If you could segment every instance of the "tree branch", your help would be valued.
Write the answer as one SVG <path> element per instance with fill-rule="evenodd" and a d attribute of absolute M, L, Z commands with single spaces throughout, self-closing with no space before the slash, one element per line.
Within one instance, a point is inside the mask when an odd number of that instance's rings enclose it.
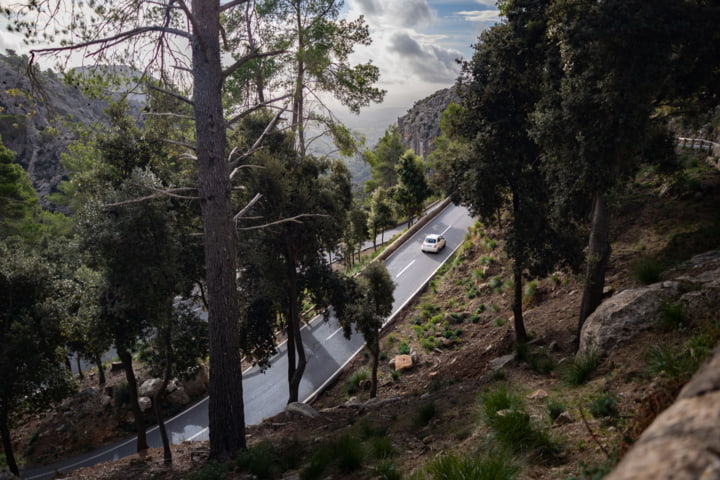
<path fill-rule="evenodd" d="M 298 219 L 305 217 L 326 217 L 329 215 L 323 214 L 301 214 L 295 216 L 267 223 L 266 224 L 249 227 L 238 227 L 237 230 L 242 231 L 248 231 L 260 229 L 265 228 L 276 225 L 286 223 L 296 223 L 300 224 L 304 223 Z"/>
<path fill-rule="evenodd" d="M 170 96 L 179 100 L 186 103 L 191 106 L 194 106 L 194 102 L 188 98 L 175 92 L 169 90 L 152 84 L 147 82 L 147 87 L 160 93 Z"/>
<path fill-rule="evenodd" d="M 249 0 L 233 0 L 229 2 L 222 5 L 221 4 L 220 11 L 221 13 L 227 10 L 231 9 L 235 7 L 243 4 L 247 2 Z"/>
<path fill-rule="evenodd" d="M 156 192 L 154 194 L 134 199 L 104 205 L 103 208 L 110 208 L 127 205 L 138 203 L 158 198 L 167 197 L 188 200 L 199 200 L 201 197 L 180 195 L 173 192 L 189 191 L 193 191 L 197 189 L 190 187 L 182 187 L 166 190 L 159 189 L 145 185 L 141 185 L 133 184 L 136 186 Z"/>
<path fill-rule="evenodd" d="M 245 110 L 239 114 L 227 121 L 227 125 L 231 125 L 235 123 L 254 112 L 262 108 L 270 106 L 274 103 L 287 98 L 293 94 L 285 94 L 287 95 L 280 96 L 264 102 L 259 103 L 250 108 Z M 287 111 L 287 107 L 283 107 L 280 113 Z"/>
<path fill-rule="evenodd" d="M 248 62 L 252 60 L 278 55 L 286 52 L 286 50 L 276 50 L 265 52 L 258 52 L 256 48 L 248 54 L 243 56 L 230 66 L 222 72 L 223 79 L 226 78 L 243 65 Z"/>

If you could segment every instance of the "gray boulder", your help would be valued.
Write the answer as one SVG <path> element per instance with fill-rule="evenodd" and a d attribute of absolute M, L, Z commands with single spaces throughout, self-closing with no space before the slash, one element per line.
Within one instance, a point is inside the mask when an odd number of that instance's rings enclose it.
<path fill-rule="evenodd" d="M 593 352 L 602 356 L 635 337 L 639 333 L 649 329 L 658 324 L 661 312 L 660 307 L 664 300 L 680 297 L 679 281 L 667 281 L 645 287 L 625 290 L 606 300 L 586 319 L 581 332 L 578 356 L 583 356 Z"/>
<path fill-rule="evenodd" d="M 157 378 L 153 378 L 147 380 L 142 383 L 139 389 L 139 396 L 154 397 L 158 391 L 162 388 L 163 381 Z"/>
<path fill-rule="evenodd" d="M 307 404 L 298 402 L 291 402 L 286 406 L 285 411 L 289 417 L 297 416 L 301 416 L 313 418 L 320 416 L 320 414 L 311 406 Z"/>

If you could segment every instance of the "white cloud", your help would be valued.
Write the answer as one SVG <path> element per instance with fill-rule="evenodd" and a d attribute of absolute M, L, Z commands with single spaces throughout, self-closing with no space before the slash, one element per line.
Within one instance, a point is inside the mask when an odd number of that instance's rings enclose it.
<path fill-rule="evenodd" d="M 496 9 L 497 4 L 497 0 L 475 0 L 475 3 L 482 5 L 491 9 Z"/>
<path fill-rule="evenodd" d="M 434 12 L 430 7 L 427 0 L 394 0 L 390 1 L 374 0 L 353 0 L 350 11 L 354 10 L 359 14 L 365 15 L 368 22 L 371 26 L 383 26 L 412 27 L 429 24 L 435 20 L 436 16 Z"/>
<path fill-rule="evenodd" d="M 456 13 L 462 16 L 467 20 L 473 22 L 490 23 L 490 24 L 499 22 L 501 19 L 499 10 L 477 10 L 473 11 L 460 11 Z"/>

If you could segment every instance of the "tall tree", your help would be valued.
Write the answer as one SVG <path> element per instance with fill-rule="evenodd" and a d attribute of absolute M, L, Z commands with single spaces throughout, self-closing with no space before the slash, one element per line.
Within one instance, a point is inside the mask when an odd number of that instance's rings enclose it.
<path fill-rule="evenodd" d="M 371 195 L 369 201 L 368 227 L 373 240 L 374 249 L 377 250 L 377 237 L 379 232 L 381 238 L 381 244 L 384 243 L 384 233 L 385 229 L 394 226 L 395 222 L 395 217 L 392 203 L 391 192 L 387 189 L 381 187 L 374 190 Z"/>
<path fill-rule="evenodd" d="M 244 280 L 256 285 L 259 281 L 255 277 L 261 277 L 264 288 L 257 294 L 247 288 L 241 289 L 257 297 L 248 304 L 257 307 L 263 305 L 276 313 L 267 317 L 270 322 L 279 314 L 287 337 L 289 402 L 298 401 L 299 387 L 307 362 L 300 332 L 303 300 L 311 300 L 315 306 L 322 309 L 328 305 L 327 285 L 333 275 L 325 252 L 334 250 L 343 237 L 348 213 L 352 203 L 352 194 L 349 171 L 341 162 L 317 159 L 311 156 L 301 157 L 294 149 L 291 137 L 274 131 L 268 138 L 268 149 L 254 155 L 250 162 L 263 168 L 248 168 L 243 171 L 243 183 L 249 187 L 248 192 L 259 192 L 263 197 L 254 204 L 249 214 L 260 219 L 252 223 L 240 222 L 241 228 L 250 228 L 240 246 L 242 270 L 250 273 Z"/>
<path fill-rule="evenodd" d="M 350 337 L 353 325 L 357 331 L 362 334 L 372 358 L 370 398 L 375 398 L 377 394 L 377 376 L 380 352 L 379 333 L 385 320 L 391 313 L 394 300 L 395 285 L 385 265 L 378 262 L 372 262 L 362 270 L 356 281 L 351 281 L 345 284 L 349 291 L 344 293 L 350 298 L 337 312 L 346 337 Z"/>
<path fill-rule="evenodd" d="M 277 39 L 278 46 L 287 50 L 282 63 L 284 67 L 276 72 L 285 83 L 292 96 L 292 114 L 291 125 L 295 134 L 296 149 L 302 158 L 306 155 L 309 144 L 310 124 L 320 125 L 344 145 L 348 146 L 347 130 L 341 127 L 323 102 L 324 95 L 328 95 L 338 100 L 354 114 L 372 102 L 382 102 L 385 92 L 374 86 L 379 78 L 379 69 L 370 62 L 352 65 L 349 58 L 356 46 L 369 45 L 372 41 L 363 16 L 351 21 L 339 18 L 344 4 L 343 0 L 265 0 L 264 6 L 268 16 L 284 26 Z M 321 104 L 322 111 L 310 110 L 310 104 Z"/>
<path fill-rule="evenodd" d="M 61 398 L 70 391 L 71 381 L 64 367 L 62 349 L 65 339 L 61 331 L 59 303 L 54 297 L 56 290 L 49 265 L 39 258 L 20 249 L 9 249 L 0 242 L 0 376 L 3 380 L 0 384 L 0 434 L 7 463 L 12 473 L 19 476 L 18 466 L 13 452 L 10 434 L 10 417 L 19 407 L 42 408 Z"/>
<path fill-rule="evenodd" d="M 197 187 L 201 210 L 206 270 L 210 351 L 209 411 L 211 458 L 227 458 L 246 446 L 239 333 L 237 326 L 239 311 L 236 292 L 236 236 L 230 199 L 232 190 L 230 175 L 238 163 L 238 157 L 230 158 L 227 148 L 226 126 L 223 92 L 224 82 L 232 73 L 251 60 L 267 56 L 268 52 L 246 45 L 235 62 L 223 67 L 221 39 L 245 37 L 247 30 L 243 27 L 228 31 L 223 25 L 232 12 L 244 6 L 245 1 L 194 0 L 179 3 L 172 0 L 138 2 L 127 0 L 111 3 L 94 4 L 86 8 L 75 8 L 75 0 L 43 0 L 30 2 L 12 10 L 3 9 L 3 14 L 10 16 L 14 26 L 33 42 L 49 30 L 58 32 L 54 40 L 64 40 L 62 46 L 36 49 L 31 52 L 31 58 L 41 55 L 73 55 L 110 64 L 127 64 L 129 58 L 147 75 L 155 73 L 162 86 L 155 87 L 191 105 L 195 131 L 194 145 L 186 145 L 197 163 Z M 178 91 L 173 85 L 189 85 L 190 91 Z M 242 45 L 238 42 L 227 42 L 222 45 Z M 186 77 L 173 81 L 173 75 Z"/>
<path fill-rule="evenodd" d="M 398 125 L 394 124 L 385 130 L 384 134 L 372 150 L 366 150 L 363 154 L 363 159 L 370 165 L 372 178 L 366 182 L 365 191 L 371 192 L 378 188 L 389 188 L 394 186 L 397 182 L 397 166 L 402 155 L 406 152 L 407 148 L 402 142 Z"/>
<path fill-rule="evenodd" d="M 528 135 L 529 119 L 541 94 L 536 79 L 543 66 L 545 33 L 544 12 L 548 2 L 544 0 L 512 0 L 502 4 L 506 20 L 483 32 L 475 49 L 472 60 L 464 65 L 458 88 L 463 108 L 452 110 L 456 114 L 446 125 L 459 146 L 445 148 L 446 159 L 440 165 L 448 192 L 455 201 L 466 204 L 486 221 L 506 222 L 505 249 L 512 261 L 514 326 L 517 342 L 527 341 L 522 308 L 522 288 L 524 271 L 539 276 L 554 267 L 562 255 L 577 250 L 567 247 L 573 243 L 562 241 L 566 238 L 547 216 L 548 192 L 540 168 L 540 149 Z"/>
<path fill-rule="evenodd" d="M 408 224 L 412 225 L 414 219 L 418 217 L 422 214 L 425 200 L 432 194 L 425 175 L 425 167 L 422 158 L 414 154 L 413 150 L 407 150 L 400 158 L 396 168 L 398 182 L 392 190 L 394 199 L 401 210 L 403 215 L 407 217 Z"/>
<path fill-rule="evenodd" d="M 611 252 L 609 237 L 610 221 L 606 196 L 617 181 L 633 171 L 649 137 L 648 133 L 654 131 L 651 119 L 655 100 L 667 80 L 674 39 L 667 27 L 674 23 L 672 1 L 661 1 L 650 4 L 638 0 L 597 2 L 590 0 L 555 1 L 548 11 L 548 36 L 551 48 L 543 72 L 545 88 L 534 118 L 533 133 L 543 150 L 544 167 L 553 187 L 554 216 L 579 219 L 590 214 L 591 231 L 587 250 L 585 287 L 578 324 L 578 334 L 586 318 L 601 303 L 606 270 Z"/>

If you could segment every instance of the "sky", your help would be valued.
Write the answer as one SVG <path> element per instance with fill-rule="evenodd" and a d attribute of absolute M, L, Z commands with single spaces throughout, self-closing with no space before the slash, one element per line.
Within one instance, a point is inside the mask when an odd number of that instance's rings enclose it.
<path fill-rule="evenodd" d="M 456 59 L 469 59 L 472 54 L 472 46 L 482 31 L 500 20 L 496 0 L 344 0 L 343 17 L 353 20 L 362 14 L 368 25 L 373 43 L 369 46 L 358 47 L 351 61 L 361 64 L 370 60 L 379 67 L 381 76 L 378 87 L 387 91 L 384 102 L 367 107 L 357 116 L 348 112 L 338 104 L 332 104 L 334 113 L 347 125 L 367 136 L 369 146 L 381 136 L 385 129 L 393 123 L 418 101 L 438 90 L 449 87 L 456 81 L 460 68 Z M 21 39 L 7 32 L 5 18 L 0 16 L 0 52 L 13 48 L 20 53 L 24 50 Z"/>
<path fill-rule="evenodd" d="M 476 43 L 480 33 L 500 20 L 495 0 L 346 0 L 344 13 L 349 20 L 363 15 L 369 27 L 373 43 L 368 47 L 358 48 L 353 59 L 358 62 L 372 61 L 380 70 L 381 78 L 378 86 L 387 91 L 384 103 L 367 107 L 357 117 L 338 108 L 334 110 L 348 127 L 361 130 L 368 138 L 370 145 L 393 123 L 418 101 L 437 91 L 453 85 L 460 71 L 456 59 L 469 59 L 472 55 L 472 45 Z"/>

